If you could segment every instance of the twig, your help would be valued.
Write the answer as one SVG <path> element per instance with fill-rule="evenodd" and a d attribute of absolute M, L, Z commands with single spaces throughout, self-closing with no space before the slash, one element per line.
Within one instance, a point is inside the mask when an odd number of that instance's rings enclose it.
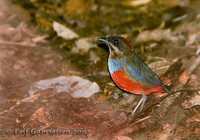
<path fill-rule="evenodd" d="M 31 47 L 35 47 L 37 45 L 33 43 L 16 42 L 6 41 L 0 40 L 0 45 L 11 45 L 20 46 L 27 47 L 27 46 Z"/>
<path fill-rule="evenodd" d="M 132 126 L 136 124 L 146 120 L 152 117 L 153 116 L 147 116 L 143 118 L 136 121 L 129 126 Z"/>
<path fill-rule="evenodd" d="M 196 68 L 200 65 L 200 54 L 193 63 L 188 69 L 189 73 L 192 74 Z"/>

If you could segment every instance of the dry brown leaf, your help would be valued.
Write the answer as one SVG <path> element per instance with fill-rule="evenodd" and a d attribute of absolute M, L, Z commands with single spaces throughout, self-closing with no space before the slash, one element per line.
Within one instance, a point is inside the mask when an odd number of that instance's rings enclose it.
<path fill-rule="evenodd" d="M 61 24 L 55 21 L 53 22 L 53 26 L 54 32 L 55 30 L 58 36 L 63 38 L 67 40 L 74 39 L 74 38 L 78 38 L 79 36 L 79 35 L 75 33 L 75 32 Z"/>
<path fill-rule="evenodd" d="M 190 99 L 182 103 L 183 108 L 186 109 L 190 108 L 194 106 L 200 105 L 200 95 L 198 94 L 194 96 Z"/>
<path fill-rule="evenodd" d="M 76 42 L 75 40 L 75 44 L 76 46 L 72 48 L 72 52 L 77 53 L 83 53 L 87 52 L 90 48 L 94 47 L 94 45 L 92 45 L 91 40 L 91 38 L 82 38 L 78 39 Z"/>
<path fill-rule="evenodd" d="M 162 59 L 164 60 L 160 60 L 153 62 L 149 64 L 148 64 L 151 69 L 159 75 L 161 75 L 165 73 L 168 69 L 170 65 L 170 62 L 166 60 Z"/>
<path fill-rule="evenodd" d="M 187 123 L 196 122 L 200 122 L 200 114 L 197 114 L 193 116 L 187 120 Z"/>
<path fill-rule="evenodd" d="M 54 20 L 53 25 L 54 31 L 56 31 L 58 36 L 63 38 L 64 39 L 69 40 L 74 39 L 79 37 L 79 35 L 70 29 L 59 23 L 55 21 Z M 93 39 L 89 38 L 81 38 L 75 41 L 75 47 L 72 48 L 72 52 L 76 53 L 80 53 L 84 52 L 83 53 L 87 52 L 90 48 L 94 47 L 94 45 L 92 45 L 91 40 Z"/>
<path fill-rule="evenodd" d="M 165 124 L 163 127 L 164 130 L 161 132 L 159 136 L 158 135 L 156 139 L 159 140 L 167 140 L 172 138 L 172 134 L 171 131 L 173 130 L 173 126 L 169 125 L 170 124 Z"/>
<path fill-rule="evenodd" d="M 91 51 L 90 52 L 89 56 L 90 54 L 90 60 L 94 62 L 96 64 L 99 60 L 100 62 L 100 57 L 95 53 L 97 52 Z"/>
<path fill-rule="evenodd" d="M 156 41 L 160 41 L 164 40 L 167 41 L 176 42 L 180 39 L 177 36 L 172 33 L 171 29 L 154 29 L 156 30 L 148 31 L 144 31 L 140 33 L 137 37 L 135 41 L 138 42 L 142 42 L 153 41 L 151 40 Z"/>
<path fill-rule="evenodd" d="M 40 121 L 38 122 L 43 123 L 47 126 L 49 126 L 51 123 L 51 118 L 49 113 L 46 109 L 45 111 L 45 108 L 40 108 L 36 110 L 32 115 L 29 120 L 30 121 Z"/>
<path fill-rule="evenodd" d="M 41 80 L 37 82 L 32 86 L 31 87 L 29 91 L 28 91 L 30 96 L 34 95 L 36 92 L 44 90 L 54 88 L 57 93 L 66 92 L 72 96 L 74 98 L 82 98 L 80 97 L 88 98 L 94 94 L 95 93 L 99 92 L 100 89 L 96 82 L 92 82 L 86 79 L 84 79 L 78 76 L 61 76 L 51 79 Z"/>
<path fill-rule="evenodd" d="M 185 70 L 181 75 L 179 78 L 179 82 L 184 85 L 187 83 L 190 78 L 190 74 L 189 74 L 188 70 Z"/>
<path fill-rule="evenodd" d="M 23 102 L 34 102 L 41 96 L 40 92 L 39 94 L 36 94 L 32 96 L 27 97 L 21 100 Z"/>
<path fill-rule="evenodd" d="M 112 140 L 131 140 L 133 139 L 127 136 L 114 136 L 114 139 Z"/>
<path fill-rule="evenodd" d="M 177 82 L 180 74 L 181 74 L 181 69 L 180 69 L 182 65 L 182 61 L 179 59 L 173 63 L 168 69 L 165 73 L 165 74 L 162 75 L 161 78 L 162 81 L 165 85 L 170 86 Z"/>

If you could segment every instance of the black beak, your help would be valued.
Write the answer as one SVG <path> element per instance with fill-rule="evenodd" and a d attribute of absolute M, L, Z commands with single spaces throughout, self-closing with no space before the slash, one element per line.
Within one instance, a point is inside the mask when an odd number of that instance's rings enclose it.
<path fill-rule="evenodd" d="M 104 44 L 104 43 L 108 45 L 109 44 L 109 40 L 108 42 L 107 38 L 103 37 L 98 39 L 99 42 Z"/>
<path fill-rule="evenodd" d="M 101 37 L 103 38 L 99 38 L 98 40 L 100 44 L 102 44 L 106 45 L 109 49 L 110 53 L 111 51 L 116 53 L 118 54 L 122 54 L 121 53 L 118 48 L 109 41 L 107 37 Z"/>
<path fill-rule="evenodd" d="M 98 41 L 98 45 L 101 47 L 106 48 L 110 48 L 110 43 L 107 39 L 106 37 L 101 37 L 103 38 L 99 38 Z"/>

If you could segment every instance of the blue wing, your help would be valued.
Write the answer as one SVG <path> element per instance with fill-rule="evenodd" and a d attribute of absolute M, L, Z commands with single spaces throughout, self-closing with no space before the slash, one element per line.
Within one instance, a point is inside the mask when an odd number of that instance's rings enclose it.
<path fill-rule="evenodd" d="M 149 87 L 156 86 L 161 86 L 165 88 L 160 79 L 155 72 L 153 72 L 140 56 L 135 53 L 134 52 L 133 57 L 132 57 L 126 61 L 127 63 L 127 67 L 125 69 L 126 74 L 131 78 L 136 81 L 141 83 L 142 85 L 143 86 L 147 88 Z"/>

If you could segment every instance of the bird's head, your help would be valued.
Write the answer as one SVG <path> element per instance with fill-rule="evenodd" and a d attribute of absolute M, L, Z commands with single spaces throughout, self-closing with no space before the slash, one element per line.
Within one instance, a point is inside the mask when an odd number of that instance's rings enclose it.
<path fill-rule="evenodd" d="M 131 52 L 131 48 L 129 43 L 125 38 L 118 36 L 110 36 L 106 37 L 100 38 L 99 39 L 100 42 L 105 44 L 109 47 L 110 55 L 113 55 L 111 56 L 115 55 L 119 56 L 123 55 L 127 55 L 126 51 L 127 52 Z"/>

